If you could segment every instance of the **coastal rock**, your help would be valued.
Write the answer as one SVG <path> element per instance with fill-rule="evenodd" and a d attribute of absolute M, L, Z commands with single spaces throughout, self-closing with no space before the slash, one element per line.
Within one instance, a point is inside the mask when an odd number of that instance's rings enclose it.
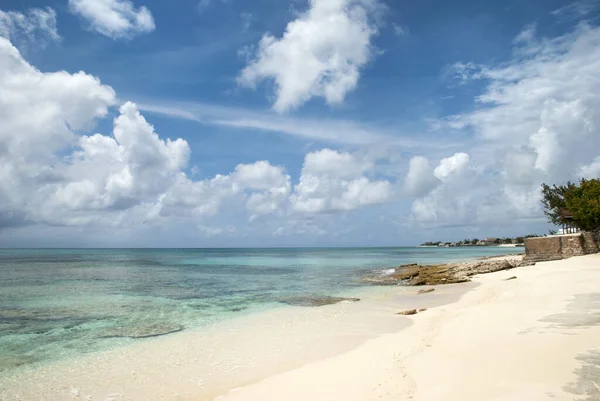
<path fill-rule="evenodd" d="M 159 323 L 155 324 L 127 327 L 118 327 L 105 329 L 98 337 L 101 338 L 110 338 L 125 337 L 137 339 L 161 336 L 177 332 L 184 330 L 184 326 L 177 324 L 162 324 Z"/>
<path fill-rule="evenodd" d="M 397 313 L 397 315 L 413 315 L 417 314 L 417 310 L 415 309 L 407 309 L 409 310 L 402 311 Z"/>
<path fill-rule="evenodd" d="M 351 302 L 355 302 L 360 301 L 360 298 L 334 297 L 330 296 L 312 295 L 308 296 L 301 296 L 285 298 L 279 301 L 293 306 L 314 307 L 329 305 L 338 303 L 346 301 Z"/>
<path fill-rule="evenodd" d="M 503 280 L 506 281 L 517 279 L 517 278 L 516 276 L 512 276 Z"/>
<path fill-rule="evenodd" d="M 427 310 L 426 308 L 421 308 L 423 309 L 418 309 L 418 312 L 423 312 Z"/>
<path fill-rule="evenodd" d="M 505 259 L 493 259 L 435 265 L 430 265 L 422 266 L 417 264 L 403 265 L 394 269 L 386 270 L 385 274 L 370 272 L 363 276 L 362 281 L 369 284 L 378 285 L 403 285 L 416 286 L 461 283 L 470 281 L 471 277 L 478 274 L 482 274 L 511 269 L 517 267 L 530 266 L 536 263 L 529 261 L 525 261 L 515 258 L 507 258 Z M 430 292 L 428 290 L 419 293 Z"/>
<path fill-rule="evenodd" d="M 417 292 L 417 294 L 422 294 L 429 293 L 435 291 L 435 289 L 434 288 L 430 288 L 428 289 L 422 289 Z"/>

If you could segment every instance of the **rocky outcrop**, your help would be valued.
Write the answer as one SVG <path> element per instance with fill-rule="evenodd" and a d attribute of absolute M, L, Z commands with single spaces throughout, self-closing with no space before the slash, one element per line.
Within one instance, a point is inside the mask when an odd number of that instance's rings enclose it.
<path fill-rule="evenodd" d="M 405 310 L 397 313 L 397 315 L 413 315 L 417 314 L 417 310 L 415 309 L 408 309 L 410 310 Z"/>
<path fill-rule="evenodd" d="M 379 285 L 407 285 L 411 286 L 432 285 L 459 283 L 470 281 L 470 277 L 477 274 L 482 274 L 515 268 L 516 267 L 533 265 L 535 263 L 531 261 L 524 261 L 517 258 L 505 258 L 497 259 L 424 266 L 414 264 L 398 266 L 392 273 L 383 275 L 371 273 L 364 276 L 363 281 L 370 284 Z"/>

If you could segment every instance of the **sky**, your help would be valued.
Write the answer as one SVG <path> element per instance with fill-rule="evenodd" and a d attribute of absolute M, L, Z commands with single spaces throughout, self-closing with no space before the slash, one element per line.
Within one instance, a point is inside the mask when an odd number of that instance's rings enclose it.
<path fill-rule="evenodd" d="M 2 0 L 0 8 L 0 247 L 266 247 L 289 246 L 386 246 L 415 245 L 425 241 L 543 234 L 553 227 L 546 222 L 540 202 L 540 185 L 600 177 L 600 1 L 530 0 L 481 1 L 477 0 L 178 0 Z"/>

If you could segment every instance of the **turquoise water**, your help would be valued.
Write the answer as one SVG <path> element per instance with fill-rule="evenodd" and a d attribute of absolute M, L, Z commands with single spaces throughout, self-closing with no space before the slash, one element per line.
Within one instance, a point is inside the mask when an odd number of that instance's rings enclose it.
<path fill-rule="evenodd" d="M 145 338 L 202 326 L 224 319 L 285 305 L 285 301 L 293 297 L 319 295 L 338 296 L 362 284 L 358 278 L 367 270 L 377 270 L 414 262 L 427 264 L 470 259 L 476 257 L 523 252 L 518 248 L 479 247 L 467 248 L 405 248 L 266 249 L 72 249 L 0 250 L 0 375 L 16 368 L 74 356 L 140 341 Z"/>

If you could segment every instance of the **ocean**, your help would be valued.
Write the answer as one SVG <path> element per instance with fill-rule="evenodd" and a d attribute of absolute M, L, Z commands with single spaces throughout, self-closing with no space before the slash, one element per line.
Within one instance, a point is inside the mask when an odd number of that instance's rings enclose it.
<path fill-rule="evenodd" d="M 179 331 L 195 329 L 238 316 L 278 308 L 284 308 L 295 299 L 325 296 L 349 296 L 364 286 L 358 278 L 367 270 L 381 270 L 408 263 L 431 264 L 472 259 L 479 257 L 523 252 L 522 248 L 486 247 L 450 248 L 399 247 L 395 248 L 294 248 L 248 249 L 0 249 L 0 376 L 24 368 L 122 346 Z"/>

